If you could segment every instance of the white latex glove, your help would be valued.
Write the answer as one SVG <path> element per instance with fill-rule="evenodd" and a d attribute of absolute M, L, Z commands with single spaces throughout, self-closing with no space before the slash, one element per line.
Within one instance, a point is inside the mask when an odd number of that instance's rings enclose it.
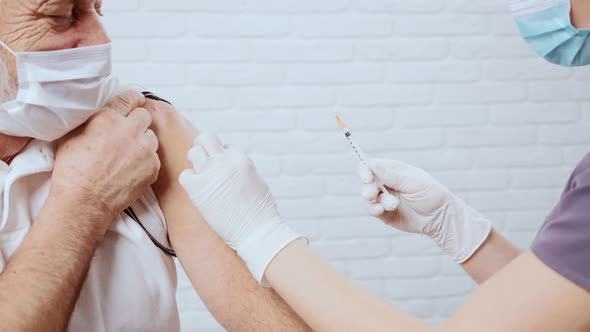
<path fill-rule="evenodd" d="M 366 164 L 361 165 L 360 174 L 363 184 L 362 196 L 370 202 L 369 214 L 380 219 L 387 224 L 405 232 L 422 234 L 432 238 L 441 249 L 458 263 L 463 263 L 471 257 L 487 238 L 491 230 L 491 223 L 462 200 L 454 195 L 441 184 L 424 171 L 398 161 L 373 160 L 369 168 Z M 388 194 L 382 193 L 377 187 L 381 181 L 397 199 L 398 203 Z"/>
<path fill-rule="evenodd" d="M 264 274 L 271 261 L 286 245 L 302 237 L 292 231 L 289 226 L 282 221 L 275 202 L 266 183 L 256 170 L 254 165 L 246 155 L 228 147 L 223 146 L 217 136 L 210 134 L 202 134 L 195 140 L 195 144 L 187 156 L 193 165 L 193 169 L 187 169 L 180 176 L 179 180 L 193 202 L 205 219 L 226 243 L 235 250 L 244 261 L 255 278 L 264 286 L 268 286 L 264 279 Z"/>

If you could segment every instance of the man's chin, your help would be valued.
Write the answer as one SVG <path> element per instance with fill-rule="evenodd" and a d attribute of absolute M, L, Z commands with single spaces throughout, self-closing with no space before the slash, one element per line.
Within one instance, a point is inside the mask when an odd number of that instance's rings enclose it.
<path fill-rule="evenodd" d="M 13 80 L 9 74 L 8 67 L 6 64 L 4 59 L 0 57 L 0 104 L 14 100 L 16 98 L 17 90 L 16 85 Z"/>
<path fill-rule="evenodd" d="M 13 101 L 16 99 L 16 93 L 11 90 L 5 90 L 3 91 L 0 87 L 0 105 Z"/>
<path fill-rule="evenodd" d="M 23 137 L 10 136 L 0 133 L 0 159 L 4 160 L 12 157 L 19 153 L 33 138 Z"/>

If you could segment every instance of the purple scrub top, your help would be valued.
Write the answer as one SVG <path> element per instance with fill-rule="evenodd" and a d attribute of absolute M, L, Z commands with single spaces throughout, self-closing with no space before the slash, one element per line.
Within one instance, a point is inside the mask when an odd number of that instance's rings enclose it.
<path fill-rule="evenodd" d="M 568 182 L 559 202 L 545 222 L 533 243 L 531 248 L 534 254 L 548 266 L 566 278 L 590 291 L 590 153 L 581 162 L 575 169 Z"/>

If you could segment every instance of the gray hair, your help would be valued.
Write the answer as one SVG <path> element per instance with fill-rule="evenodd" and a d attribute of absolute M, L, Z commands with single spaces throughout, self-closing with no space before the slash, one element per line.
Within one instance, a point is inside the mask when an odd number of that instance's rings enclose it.
<path fill-rule="evenodd" d="M 0 55 L 0 104 L 14 99 L 16 95 L 16 87 L 13 81 L 10 76 L 7 63 L 6 64 L 5 58 Z"/>

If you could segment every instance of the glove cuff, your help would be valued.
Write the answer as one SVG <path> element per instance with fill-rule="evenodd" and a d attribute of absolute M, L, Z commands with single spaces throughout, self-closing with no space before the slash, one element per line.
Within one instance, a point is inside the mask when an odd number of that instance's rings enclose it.
<path fill-rule="evenodd" d="M 286 246 L 295 241 L 304 237 L 296 233 L 286 224 L 282 222 L 270 223 L 259 229 L 249 237 L 248 241 L 242 244 L 237 250 L 238 254 L 244 261 L 255 279 L 264 287 L 269 288 L 271 287 L 264 277 L 265 272 L 272 261 Z"/>
<path fill-rule="evenodd" d="M 456 262 L 462 264 L 471 258 L 487 239 L 492 229 L 491 222 L 460 199 L 456 198 L 450 204 L 455 206 L 449 208 L 454 210 L 447 216 L 443 232 L 444 236 L 436 242 L 442 250 Z"/>

